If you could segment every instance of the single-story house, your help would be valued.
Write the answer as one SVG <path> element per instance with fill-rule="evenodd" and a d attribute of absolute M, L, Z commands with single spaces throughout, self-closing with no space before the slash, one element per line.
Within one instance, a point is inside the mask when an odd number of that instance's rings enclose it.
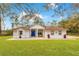
<path fill-rule="evenodd" d="M 30 38 L 49 38 L 53 39 L 54 38 L 59 38 L 57 39 L 62 38 L 66 38 L 66 29 L 62 28 L 63 27 L 58 27 L 48 26 L 34 25 L 30 26 L 22 27 L 23 26 L 15 28 L 13 30 L 13 37 L 16 38 L 20 38 L 24 39 L 25 37 L 25 39 Z"/>

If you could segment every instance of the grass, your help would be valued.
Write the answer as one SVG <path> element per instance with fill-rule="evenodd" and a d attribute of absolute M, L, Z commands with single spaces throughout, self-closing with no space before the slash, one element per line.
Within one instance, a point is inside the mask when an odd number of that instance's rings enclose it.
<path fill-rule="evenodd" d="M 13 37 L 11 36 L 0 36 L 0 40 L 5 40 Z"/>
<path fill-rule="evenodd" d="M 5 40 L 12 37 L 10 36 L 4 36 L 2 37 L 1 35 L 0 40 L 0 55 L 3 56 L 79 56 L 79 40 Z"/>

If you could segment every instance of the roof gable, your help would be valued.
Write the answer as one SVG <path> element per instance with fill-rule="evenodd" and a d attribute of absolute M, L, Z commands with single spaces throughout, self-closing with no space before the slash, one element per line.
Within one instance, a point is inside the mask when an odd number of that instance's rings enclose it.
<path fill-rule="evenodd" d="M 29 28 L 31 29 L 45 29 L 45 27 L 40 25 L 34 25 Z"/>
<path fill-rule="evenodd" d="M 19 27 L 17 28 L 12 29 L 14 30 L 21 29 L 28 30 L 30 28 L 28 27 Z"/>

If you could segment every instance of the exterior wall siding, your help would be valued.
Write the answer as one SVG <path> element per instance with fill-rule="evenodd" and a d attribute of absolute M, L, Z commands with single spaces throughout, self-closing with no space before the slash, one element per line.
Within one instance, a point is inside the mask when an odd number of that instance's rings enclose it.
<path fill-rule="evenodd" d="M 58 31 L 54 31 L 54 35 L 51 35 L 51 31 L 44 31 L 44 33 L 43 33 L 45 38 L 49 38 L 47 36 L 49 33 L 50 37 L 51 38 L 55 38 L 59 39 L 60 38 L 64 38 L 64 34 L 66 34 L 66 31 L 62 31 L 62 35 L 60 35 L 59 36 Z M 30 38 L 30 31 L 28 30 L 18 29 L 18 30 L 13 32 L 13 37 L 15 38 L 19 38 L 19 31 L 23 31 L 22 38 Z"/>
<path fill-rule="evenodd" d="M 41 26 L 37 25 L 36 26 L 32 26 L 29 30 L 26 30 L 22 28 L 19 28 L 15 30 L 13 30 L 13 38 L 19 38 L 20 34 L 19 35 L 19 31 L 23 31 L 23 35 L 22 33 L 21 37 L 26 39 L 27 38 L 32 38 L 31 35 L 31 31 L 30 33 L 31 29 L 36 29 L 36 33 L 36 37 L 38 37 L 38 31 L 37 30 L 39 29 L 43 29 L 44 32 L 42 33 L 44 34 L 43 38 L 48 38 L 47 34 L 48 35 L 49 34 L 51 39 L 56 38 L 56 39 L 63 38 L 64 38 L 65 33 L 66 35 L 66 30 L 62 30 L 62 35 L 57 34 L 59 33 L 58 29 L 57 31 L 54 31 L 54 35 L 51 35 L 51 31 L 47 30 L 45 30 L 45 28 Z"/>
<path fill-rule="evenodd" d="M 13 31 L 13 38 L 19 38 L 20 34 L 19 36 L 19 31 L 23 31 L 23 32 L 21 36 L 23 38 L 29 38 L 29 30 L 19 29 L 15 31 Z"/>
<path fill-rule="evenodd" d="M 65 33 L 66 35 L 66 31 L 65 30 L 61 32 L 63 33 L 61 35 L 60 36 L 58 31 L 54 31 L 54 35 L 51 35 L 51 31 L 45 31 L 45 38 L 47 38 L 48 33 L 50 36 L 50 38 L 54 38 L 58 39 L 62 38 L 63 40 Z"/>

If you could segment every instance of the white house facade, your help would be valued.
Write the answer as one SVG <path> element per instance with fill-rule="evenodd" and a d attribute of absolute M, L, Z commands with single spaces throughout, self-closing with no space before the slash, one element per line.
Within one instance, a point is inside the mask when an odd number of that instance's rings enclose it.
<path fill-rule="evenodd" d="M 15 28 L 13 30 L 13 37 L 16 38 L 24 39 L 33 38 L 44 38 L 55 39 L 53 38 L 57 39 L 61 39 L 66 38 L 66 29 L 62 28 L 63 27 L 58 27 L 46 26 L 36 25 L 32 25 L 34 26 L 21 27 L 23 26 Z"/>

